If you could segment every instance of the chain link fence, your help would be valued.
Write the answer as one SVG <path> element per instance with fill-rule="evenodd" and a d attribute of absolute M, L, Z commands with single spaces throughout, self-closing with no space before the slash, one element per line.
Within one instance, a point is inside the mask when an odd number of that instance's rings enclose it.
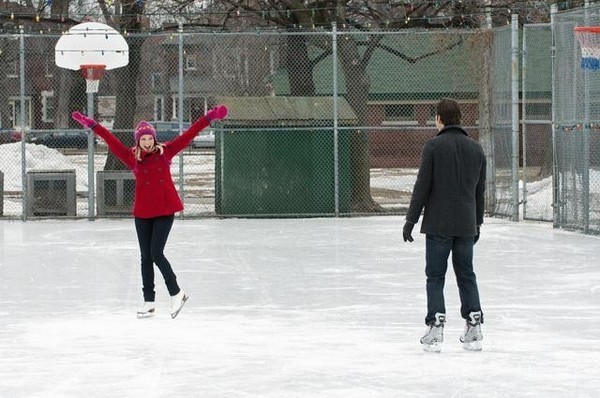
<path fill-rule="evenodd" d="M 513 87 L 512 83 L 513 75 L 516 71 L 512 66 L 512 40 L 513 30 L 511 25 L 493 30 L 489 49 L 484 60 L 484 67 L 489 69 L 489 80 L 482 89 L 482 98 L 486 100 L 486 105 L 480 111 L 488 113 L 485 117 L 489 118 L 489 123 L 484 121 L 483 125 L 490 130 L 489 139 L 483 139 L 482 143 L 487 156 L 488 168 L 486 195 L 486 210 L 488 214 L 516 219 L 515 213 L 518 209 L 518 205 L 515 200 L 513 161 L 513 138 L 515 134 L 513 130 Z M 483 116 L 480 120 L 480 126 L 482 122 Z"/>
<path fill-rule="evenodd" d="M 552 176 L 553 172 L 552 129 L 552 65 L 550 61 L 552 57 L 552 29 L 550 24 L 523 25 L 522 50 L 522 79 L 521 90 L 522 94 L 521 111 L 522 149 L 521 153 L 522 175 L 523 218 L 530 220 L 553 221 L 553 183 Z"/>
<path fill-rule="evenodd" d="M 207 129 L 170 164 L 174 180 L 185 205 L 183 217 L 222 216 L 275 216 L 404 214 L 409 203 L 424 142 L 437 134 L 434 121 L 436 101 L 444 97 L 456 98 L 462 106 L 463 124 L 470 136 L 481 141 L 488 157 L 488 214 L 513 217 L 518 205 L 515 200 L 513 105 L 511 54 L 514 29 L 507 27 L 498 29 L 422 31 L 418 30 L 361 33 L 344 31 L 215 33 L 203 30 L 126 36 L 130 46 L 130 66 L 106 72 L 94 97 L 94 117 L 114 132 L 126 145 L 133 145 L 133 126 L 140 120 L 148 120 L 157 127 L 159 141 L 170 141 L 214 104 L 224 101 L 230 108 L 230 118 Z M 2 125 L 0 169 L 4 174 L 3 216 L 8 218 L 65 217 L 121 217 L 131 215 L 133 176 L 110 154 L 102 140 L 94 140 L 69 119 L 72 110 L 86 111 L 85 80 L 76 72 L 57 68 L 54 64 L 54 47 L 58 37 L 23 34 L 0 37 L 3 57 L 8 60 L 1 67 L 0 113 Z"/>
<path fill-rule="evenodd" d="M 600 76 L 597 71 L 581 69 L 581 47 L 574 34 L 575 26 L 600 26 L 600 7 L 596 6 L 566 13 L 555 13 L 553 24 L 555 45 L 554 70 L 554 92 L 553 109 L 554 113 L 555 183 L 554 201 L 555 205 L 554 222 L 555 226 L 599 233 L 600 229 L 600 107 L 597 99 L 600 88 Z M 600 42 L 593 41 L 594 49 L 600 47 Z"/>

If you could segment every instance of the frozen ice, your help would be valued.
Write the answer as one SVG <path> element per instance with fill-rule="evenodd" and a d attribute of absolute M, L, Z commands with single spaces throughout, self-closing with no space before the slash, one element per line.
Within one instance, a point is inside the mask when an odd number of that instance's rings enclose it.
<path fill-rule="evenodd" d="M 132 219 L 0 221 L 0 398 L 209 397 L 597 397 L 600 390 L 600 262 L 600 237 L 553 229 L 550 224 L 486 219 L 480 240 L 475 247 L 475 265 L 485 317 L 483 352 L 466 352 L 458 341 L 465 322 L 460 318 L 457 286 L 450 266 L 446 286 L 447 321 L 442 353 L 423 353 L 418 340 L 425 330 L 424 236 L 416 233 L 414 244 L 401 242 L 402 216 L 355 218 L 176 220 L 165 252 L 190 300 L 176 320 L 169 316 L 169 297 L 157 271 L 157 316 L 138 320 L 135 313 L 142 300 L 138 248 Z"/>

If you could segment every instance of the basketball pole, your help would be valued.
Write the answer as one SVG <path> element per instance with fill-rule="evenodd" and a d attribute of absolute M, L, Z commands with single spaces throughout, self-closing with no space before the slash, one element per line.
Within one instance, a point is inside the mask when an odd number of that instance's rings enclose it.
<path fill-rule="evenodd" d="M 88 220 L 92 221 L 95 220 L 95 180 L 95 171 L 94 154 L 95 150 L 94 145 L 94 132 L 89 129 L 88 140 Z M 94 119 L 94 92 L 87 92 L 87 116 Z"/>

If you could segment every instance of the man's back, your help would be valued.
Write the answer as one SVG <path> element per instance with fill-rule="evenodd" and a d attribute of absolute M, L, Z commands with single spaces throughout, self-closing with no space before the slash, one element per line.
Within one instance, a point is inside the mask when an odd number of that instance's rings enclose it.
<path fill-rule="evenodd" d="M 417 220 L 421 209 L 425 208 L 421 232 L 429 234 L 449 236 L 474 236 L 476 232 L 476 227 L 483 222 L 483 206 L 486 168 L 484 152 L 478 143 L 467 136 L 465 131 L 458 126 L 448 126 L 440 131 L 436 137 L 427 142 L 423 150 L 422 160 L 410 207 L 407 216 L 407 220 Z"/>

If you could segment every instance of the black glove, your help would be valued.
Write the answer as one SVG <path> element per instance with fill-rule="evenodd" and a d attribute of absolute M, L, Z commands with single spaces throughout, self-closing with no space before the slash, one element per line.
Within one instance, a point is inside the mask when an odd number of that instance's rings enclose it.
<path fill-rule="evenodd" d="M 477 232 L 475 236 L 474 237 L 474 245 L 479 240 L 480 236 L 480 226 L 477 226 Z"/>
<path fill-rule="evenodd" d="M 408 221 L 405 222 L 403 229 L 403 238 L 404 242 L 413 242 L 414 240 L 412 236 L 412 231 L 414 227 L 415 224 Z"/>

